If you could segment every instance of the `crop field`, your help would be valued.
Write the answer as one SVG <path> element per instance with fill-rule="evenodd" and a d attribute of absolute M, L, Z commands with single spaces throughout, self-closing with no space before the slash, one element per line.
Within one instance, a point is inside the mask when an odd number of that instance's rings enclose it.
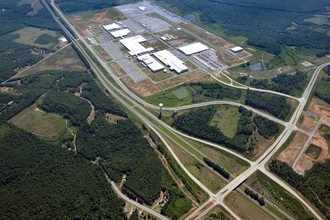
<path fill-rule="evenodd" d="M 49 56 L 42 61 L 43 62 L 38 63 L 30 68 L 23 71 L 15 76 L 14 78 L 18 78 L 37 73 L 42 71 L 51 70 L 75 71 L 85 71 L 86 69 L 85 65 L 82 62 L 74 50 L 71 46 L 67 46 L 67 47 Z"/>
<path fill-rule="evenodd" d="M 39 28 L 31 27 L 26 27 L 17 31 L 13 32 L 13 34 L 18 34 L 19 36 L 20 37 L 16 39 L 13 41 L 20 43 L 33 46 L 44 48 L 49 48 L 58 43 L 57 40 L 58 35 L 55 31 L 47 30 L 43 30 Z M 54 39 L 51 43 L 47 44 L 39 44 L 35 42 L 38 38 L 40 36 L 44 34 L 47 34 L 54 38 Z"/>
<path fill-rule="evenodd" d="M 218 106 L 217 110 L 210 123 L 211 126 L 215 126 L 218 127 L 221 132 L 228 137 L 233 138 L 236 132 L 236 130 L 238 123 L 240 115 L 237 107 L 233 106 Z"/>
<path fill-rule="evenodd" d="M 66 130 L 66 121 L 62 117 L 52 114 L 41 111 L 37 106 L 40 101 L 41 103 L 41 97 L 36 103 L 29 107 L 24 110 L 9 120 L 9 122 L 26 131 L 37 135 L 43 137 L 50 138 L 54 138 L 56 137 Z"/>
<path fill-rule="evenodd" d="M 288 214 L 296 219 L 302 219 L 302 218 L 306 219 L 310 214 L 293 196 L 277 184 L 262 173 L 258 171 L 258 172 L 254 173 L 251 177 L 247 179 L 246 184 L 256 191 L 275 205 L 284 211 Z"/>
<path fill-rule="evenodd" d="M 258 219 L 269 220 L 274 219 L 270 216 L 256 204 L 240 193 L 236 191 L 233 191 L 226 197 L 224 203 L 243 219 Z"/>
<path fill-rule="evenodd" d="M 213 172 L 200 163 L 193 157 L 172 143 L 170 143 L 171 146 L 173 150 L 180 160 L 189 171 L 210 190 L 215 193 L 219 191 L 221 188 L 225 186 L 226 182 L 221 178 Z"/>

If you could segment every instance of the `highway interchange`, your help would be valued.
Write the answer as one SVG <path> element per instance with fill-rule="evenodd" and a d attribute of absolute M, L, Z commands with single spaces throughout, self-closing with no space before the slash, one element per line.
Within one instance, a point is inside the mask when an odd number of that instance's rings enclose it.
<path fill-rule="evenodd" d="M 177 107 L 165 107 L 162 109 L 173 111 L 200 107 L 210 105 L 219 105 L 224 104 L 238 106 L 240 105 L 284 126 L 285 128 L 273 144 L 258 160 L 253 162 L 226 148 L 212 143 L 185 135 L 175 130 L 163 122 L 159 120 L 151 113 L 144 108 L 146 107 L 154 109 L 158 109 L 159 107 L 146 102 L 130 91 L 120 80 L 96 53 L 88 43 L 78 32 L 65 17 L 59 8 L 55 5 L 54 0 L 51 0 L 52 9 L 44 0 L 42 0 L 43 3 L 50 12 L 56 21 L 71 39 L 76 46 L 82 53 L 91 65 L 91 68 L 105 88 L 110 92 L 113 97 L 127 108 L 156 133 L 164 143 L 174 158 L 191 179 L 197 184 L 210 196 L 209 200 L 200 206 L 189 215 L 186 219 L 200 219 L 217 205 L 220 205 L 228 211 L 234 218 L 241 219 L 237 215 L 224 204 L 224 198 L 241 184 L 251 175 L 258 170 L 262 172 L 290 193 L 310 210 L 313 215 L 318 219 L 322 219 L 319 213 L 313 209 L 311 205 L 306 202 L 297 192 L 286 183 L 265 169 L 266 164 L 285 142 L 291 134 L 301 114 L 321 70 L 330 63 L 326 63 L 317 67 L 312 77 L 301 98 L 292 97 L 284 94 L 272 91 L 252 88 L 248 89 L 264 92 L 281 95 L 292 98 L 300 102 L 289 122 L 285 122 L 276 118 L 247 106 L 233 102 L 217 101 Z M 213 193 L 188 171 L 180 161 L 163 137 L 174 140 L 171 138 L 182 139 L 180 135 L 194 140 L 215 146 L 248 162 L 250 167 L 230 182 L 216 194 Z M 117 189 L 115 184 L 111 182 L 112 187 L 121 198 L 160 219 L 167 219 L 166 217 L 141 204 L 137 204 L 124 195 Z M 88 55 L 85 50 L 76 40 L 80 40 L 85 47 L 89 50 L 120 87 L 116 87 L 102 72 Z M 58 18 L 58 15 L 76 35 L 77 39 L 71 34 Z M 231 84 L 226 85 L 247 89 L 248 87 L 235 86 Z M 55 15 L 53 9 L 57 10 Z"/>

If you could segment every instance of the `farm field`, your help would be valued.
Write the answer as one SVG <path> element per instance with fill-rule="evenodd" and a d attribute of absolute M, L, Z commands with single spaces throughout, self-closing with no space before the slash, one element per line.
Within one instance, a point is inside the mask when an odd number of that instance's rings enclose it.
<path fill-rule="evenodd" d="M 24 28 L 19 30 L 12 33 L 13 34 L 18 34 L 19 36 L 19 38 L 15 39 L 14 42 L 16 42 L 28 45 L 33 46 L 44 48 L 49 48 L 56 45 L 58 43 L 58 39 L 56 39 L 60 36 L 55 31 L 49 30 L 43 30 L 39 28 L 31 27 L 26 27 Z M 52 39 L 51 43 L 45 44 L 36 43 L 37 40 L 37 38 L 45 34 L 46 34 Z"/>
<path fill-rule="evenodd" d="M 60 116 L 44 112 L 38 108 L 38 104 L 42 102 L 43 97 L 41 97 L 36 103 L 29 107 L 25 109 L 21 112 L 9 120 L 9 122 L 26 131 L 42 137 L 44 137 L 52 139 L 57 137 L 61 134 L 66 131 L 66 120 Z"/>
<path fill-rule="evenodd" d="M 76 71 L 85 71 L 86 69 L 85 65 L 82 62 L 72 47 L 73 46 L 68 46 L 53 54 L 49 55 L 48 57 L 41 62 L 23 71 L 15 76 L 14 79 L 17 78 L 25 77 L 26 76 L 35 74 L 39 72 L 50 70 Z"/>

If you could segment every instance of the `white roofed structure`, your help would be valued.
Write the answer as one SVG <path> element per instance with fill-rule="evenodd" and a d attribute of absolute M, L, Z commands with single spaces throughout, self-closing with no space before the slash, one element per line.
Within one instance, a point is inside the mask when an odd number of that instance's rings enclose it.
<path fill-rule="evenodd" d="M 167 66 L 168 66 L 170 70 L 174 70 L 175 72 L 180 73 L 187 71 L 188 71 L 188 67 L 184 65 L 184 62 L 183 62 L 170 52 L 166 50 L 161 50 L 163 51 L 160 51 L 153 53 L 154 56 Z"/>
<path fill-rule="evenodd" d="M 117 38 L 122 37 L 127 35 L 131 32 L 130 30 L 126 28 L 126 29 L 119 30 L 111 32 L 109 33 L 115 38 Z"/>
<path fill-rule="evenodd" d="M 104 25 L 103 28 L 108 31 L 118 29 L 122 27 L 115 23 L 111 23 L 113 24 Z"/>
<path fill-rule="evenodd" d="M 178 49 L 187 55 L 189 55 L 204 51 L 209 49 L 210 48 L 205 45 L 199 42 L 197 42 L 195 43 L 190 44 L 183 46 L 179 47 Z"/>
<path fill-rule="evenodd" d="M 235 53 L 242 51 L 243 51 L 243 48 L 238 46 L 231 48 L 230 50 Z"/>
<path fill-rule="evenodd" d="M 130 38 L 121 39 L 120 42 L 121 43 L 129 50 L 129 54 L 133 56 L 133 55 L 137 55 L 137 56 L 143 53 L 150 52 L 154 50 L 155 49 L 151 47 L 145 48 L 143 45 L 139 44 L 146 41 L 146 39 L 140 35 L 136 35 L 138 36 L 128 37 Z"/>
<path fill-rule="evenodd" d="M 154 58 L 148 54 L 144 54 L 146 55 L 139 56 L 137 59 L 140 61 L 154 72 L 156 72 L 164 69 L 164 66 L 160 63 Z"/>

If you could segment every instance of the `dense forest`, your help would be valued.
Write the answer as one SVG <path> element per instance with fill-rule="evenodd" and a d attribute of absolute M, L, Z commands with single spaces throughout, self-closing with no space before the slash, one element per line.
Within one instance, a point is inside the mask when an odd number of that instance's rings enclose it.
<path fill-rule="evenodd" d="M 272 90 L 283 93 L 295 96 L 297 96 L 297 97 L 302 95 L 303 91 L 306 86 L 308 82 L 307 80 L 308 78 L 306 73 L 299 71 L 297 73 L 293 74 L 281 74 L 271 79 L 253 79 L 249 82 L 251 86 L 262 89 L 267 89 Z"/>
<path fill-rule="evenodd" d="M 73 154 L 66 149 L 41 140 L 35 136 L 12 126 L 6 125 L 0 126 L 0 158 L 2 163 L 0 165 L 0 211 L 2 219 L 114 219 L 126 219 L 123 213 L 124 202 L 115 195 L 98 166 L 92 164 L 81 156 Z"/>
<path fill-rule="evenodd" d="M 287 102 L 287 98 L 282 96 L 274 95 L 267 93 L 262 93 L 249 90 L 247 91 L 246 97 L 245 104 L 258 109 L 264 110 L 277 117 L 283 120 L 285 120 L 289 115 L 293 109 L 292 109 L 291 105 Z"/>
<path fill-rule="evenodd" d="M 277 160 L 272 161 L 269 166 L 270 170 L 280 177 L 286 181 L 296 189 L 300 191 L 305 197 L 315 204 L 320 211 L 327 217 L 325 218 L 330 218 L 330 214 L 328 208 L 326 208 L 330 206 L 330 196 L 329 192 L 330 188 L 329 182 L 330 176 L 330 161 L 329 159 L 322 163 L 318 163 L 313 166 L 313 168 L 307 171 L 304 176 L 299 175 L 287 164 Z"/>
<path fill-rule="evenodd" d="M 258 123 L 254 123 L 254 115 L 249 111 L 242 107 L 239 107 L 240 116 L 237 129 L 234 138 L 228 138 L 216 127 L 208 125 L 215 113 L 215 107 L 207 107 L 190 111 L 186 114 L 181 115 L 177 117 L 174 121 L 172 125 L 176 128 L 190 135 L 194 136 L 214 142 L 225 146 L 233 149 L 240 152 L 245 153 L 251 151 L 257 147 L 255 142 L 250 138 L 254 133 L 259 131 L 261 135 L 267 138 L 272 137 L 279 132 L 279 125 L 266 119 L 259 119 L 259 117 L 255 120 Z M 272 126 L 272 129 L 266 129 L 262 131 L 260 130 L 268 126 Z"/>
<path fill-rule="evenodd" d="M 45 98 L 39 106 L 44 111 L 58 114 L 69 120 L 70 126 L 74 126 L 77 131 L 76 145 L 78 155 L 88 160 L 97 160 L 102 169 L 116 182 L 121 182 L 123 174 L 126 174 L 126 181 L 123 187 L 123 191 L 132 198 L 151 205 L 158 196 L 161 190 L 166 188 L 170 196 L 168 203 L 163 207 L 162 212 L 171 217 L 178 217 L 191 208 L 191 201 L 185 197 L 163 167 L 158 157 L 136 124 L 129 118 L 124 109 L 102 90 L 97 85 L 88 73 L 57 71 L 45 71 L 19 79 L 20 84 L 13 85 L 11 81 L 5 86 L 9 86 L 13 89 L 8 93 L 0 93 L 3 97 L 7 97 L 2 104 L 0 109 L 3 123 L 15 114 L 32 104 L 43 94 L 45 94 Z M 74 93 L 79 92 L 81 86 L 82 90 L 81 96 L 91 101 L 96 111 L 95 119 L 89 125 L 86 119 L 89 114 L 91 109 L 89 103 L 85 100 L 74 95 Z M 106 120 L 106 113 L 115 114 L 125 118 L 116 124 Z M 36 92 L 31 94 L 32 98 L 28 99 L 24 99 L 25 93 L 30 94 L 31 90 Z M 14 106 L 18 110 L 6 116 L 6 112 L 12 112 Z M 20 97 L 21 102 L 16 101 L 15 97 Z"/>

